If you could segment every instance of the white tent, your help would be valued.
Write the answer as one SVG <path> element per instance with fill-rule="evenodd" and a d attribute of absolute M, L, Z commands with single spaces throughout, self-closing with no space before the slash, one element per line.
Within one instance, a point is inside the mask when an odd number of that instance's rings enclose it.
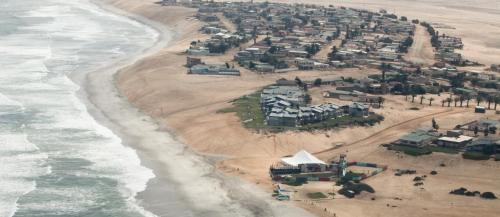
<path fill-rule="evenodd" d="M 293 156 L 291 157 L 282 158 L 281 161 L 285 164 L 292 166 L 297 166 L 301 164 L 319 164 L 326 165 L 326 163 L 320 160 L 311 154 L 304 150 L 301 150 Z"/>

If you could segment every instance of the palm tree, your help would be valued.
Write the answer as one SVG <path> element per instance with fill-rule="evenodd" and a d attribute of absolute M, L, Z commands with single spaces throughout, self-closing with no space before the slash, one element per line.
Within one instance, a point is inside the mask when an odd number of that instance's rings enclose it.
<path fill-rule="evenodd" d="M 415 98 L 417 95 L 413 93 L 411 94 L 412 98 L 412 101 L 411 102 L 413 103 Z"/>
<path fill-rule="evenodd" d="M 452 98 L 447 98 L 446 100 L 448 104 L 448 106 L 449 108 L 452 101 Z"/>
<path fill-rule="evenodd" d="M 458 97 L 454 97 L 456 98 L 453 98 L 454 103 L 454 107 L 457 107 L 457 102 L 461 99 Z"/>
<path fill-rule="evenodd" d="M 381 107 L 381 103 L 382 105 L 384 101 L 384 98 L 382 97 L 378 97 L 378 103 L 379 107 Z"/>
<path fill-rule="evenodd" d="M 442 99 L 444 100 L 441 100 L 442 106 L 443 108 L 444 106 L 444 105 L 446 101 L 447 100 Z"/>
<path fill-rule="evenodd" d="M 431 97 L 432 98 L 427 99 L 429 100 L 429 106 L 432 106 L 432 103 L 435 99 Z"/>
<path fill-rule="evenodd" d="M 460 101 L 460 107 L 462 107 L 464 99 L 464 96 L 460 95 L 459 99 Z"/>
<path fill-rule="evenodd" d="M 469 102 L 471 99 L 470 95 L 466 95 L 466 107 L 469 107 Z"/>
<path fill-rule="evenodd" d="M 493 98 L 489 96 L 487 100 L 488 100 L 488 110 L 489 110 L 491 105 L 492 99 Z"/>
<path fill-rule="evenodd" d="M 423 100 L 425 99 L 425 96 L 421 95 L 420 98 L 420 104 L 423 104 Z"/>
<path fill-rule="evenodd" d="M 481 96 L 477 96 L 476 101 L 477 101 L 477 105 L 478 107 L 483 100 Z"/>

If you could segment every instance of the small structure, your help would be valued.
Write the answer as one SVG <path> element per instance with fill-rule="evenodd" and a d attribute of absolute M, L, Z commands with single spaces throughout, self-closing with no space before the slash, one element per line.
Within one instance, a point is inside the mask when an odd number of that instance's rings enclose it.
<path fill-rule="evenodd" d="M 323 161 L 320 160 L 311 154 L 304 150 L 301 150 L 293 156 L 291 157 L 286 157 L 281 159 L 281 161 L 284 165 L 288 166 L 299 167 L 302 173 L 315 172 L 322 172 L 326 171 L 326 168 L 327 164 Z"/>
<path fill-rule="evenodd" d="M 471 137 L 463 135 L 460 135 L 456 137 L 448 137 L 450 136 L 442 137 L 438 138 L 437 143 L 439 146 L 451 148 L 463 148 L 473 140 L 473 137 Z"/>
<path fill-rule="evenodd" d="M 475 113 L 486 113 L 486 108 L 482 106 L 476 106 L 475 109 Z"/>
<path fill-rule="evenodd" d="M 419 129 L 417 130 L 405 135 L 397 141 L 398 144 L 403 145 L 415 147 L 422 147 L 431 144 L 437 137 L 436 133 L 430 130 L 426 129 Z"/>
<path fill-rule="evenodd" d="M 347 161 L 347 157 L 345 154 L 341 154 L 338 162 L 333 162 L 331 166 L 331 171 L 337 174 L 338 177 L 343 177 L 346 175 L 347 171 L 348 164 Z"/>
<path fill-rule="evenodd" d="M 192 67 L 196 65 L 202 64 L 201 58 L 197 58 L 191 57 L 188 56 L 186 59 L 186 66 L 188 67 Z"/>
<path fill-rule="evenodd" d="M 223 75 L 240 76 L 240 72 L 238 69 L 230 68 L 223 64 L 200 64 L 193 66 L 189 69 L 188 74 L 192 74 L 211 75 Z"/>
<path fill-rule="evenodd" d="M 348 112 L 351 116 L 358 117 L 364 117 L 369 115 L 369 106 L 365 105 L 364 104 L 355 102 L 356 103 L 350 104 L 348 108 Z"/>
<path fill-rule="evenodd" d="M 484 137 L 476 140 L 474 141 L 470 144 L 465 147 L 466 152 L 467 151 L 480 152 L 489 154 L 500 153 L 500 138 L 496 136 L 487 136 L 489 137 Z"/>

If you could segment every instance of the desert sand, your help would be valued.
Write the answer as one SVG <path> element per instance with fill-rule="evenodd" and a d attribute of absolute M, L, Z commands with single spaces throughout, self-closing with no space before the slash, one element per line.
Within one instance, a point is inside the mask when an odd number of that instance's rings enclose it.
<path fill-rule="evenodd" d="M 450 190 L 461 186 L 479 190 L 500 191 L 500 169 L 497 162 L 472 162 L 455 155 L 434 154 L 419 158 L 400 156 L 379 146 L 394 140 L 411 130 L 430 125 L 431 119 L 435 118 L 443 129 L 450 129 L 457 125 L 483 116 L 474 114 L 471 108 L 450 108 L 442 107 L 439 99 L 431 107 L 426 100 L 421 106 L 416 98 L 415 103 L 407 102 L 403 96 L 388 96 L 383 108 L 373 110 L 385 116 L 385 121 L 372 127 L 349 127 L 331 131 L 307 132 L 287 132 L 275 134 L 253 132 L 244 128 L 236 115 L 232 113 L 216 113 L 220 109 L 229 107 L 232 100 L 254 92 L 282 77 L 292 79 L 298 76 L 304 79 L 319 77 L 336 77 L 345 76 L 360 77 L 379 72 L 367 69 L 353 69 L 333 71 L 300 71 L 283 74 L 259 74 L 242 69 L 242 77 L 190 75 L 186 73 L 184 52 L 191 41 L 207 38 L 197 31 L 203 24 L 190 18 L 196 10 L 177 7 L 162 7 L 150 1 L 106 0 L 117 7 L 166 25 L 174 31 L 173 41 L 157 53 L 143 59 L 121 71 L 117 79 L 121 93 L 134 105 L 150 116 L 158 120 L 163 129 L 174 133 L 179 141 L 188 145 L 194 151 L 205 156 L 214 157 L 218 169 L 228 175 L 242 178 L 269 191 L 272 187 L 268 174 L 269 166 L 283 156 L 292 154 L 302 149 L 315 153 L 324 160 L 330 160 L 342 153 L 348 153 L 349 159 L 389 165 L 389 171 L 366 181 L 378 191 L 373 195 L 367 195 L 353 200 L 337 199 L 309 204 L 299 195 L 305 192 L 330 189 L 327 184 L 317 183 L 303 187 L 294 203 L 318 215 L 327 215 L 324 209 L 331 210 L 340 216 L 477 216 L 478 211 L 483 216 L 497 216 L 499 201 L 485 201 L 478 198 L 466 198 L 448 195 Z M 474 21 L 460 23 L 443 12 L 432 14 L 436 9 L 416 10 L 420 3 L 415 6 L 398 0 L 392 8 L 399 7 L 396 13 L 414 18 L 422 17 L 432 22 L 442 22 L 449 18 L 457 29 L 452 31 L 464 38 L 465 53 L 487 63 L 493 62 L 500 52 L 498 48 L 484 49 L 486 45 L 473 40 L 477 36 L 472 29 L 467 29 Z M 432 170 L 437 170 L 440 175 L 428 178 L 423 189 L 414 187 L 410 176 L 394 178 L 391 170 L 398 168 L 413 168 L 426 175 Z M 215 56 L 202 59 L 207 62 L 226 62 L 231 60 L 235 49 L 222 56 Z M 321 93 L 330 87 L 312 88 L 314 102 L 322 102 Z M 429 58 L 416 51 L 413 59 L 422 59 L 425 63 Z M 382 5 L 369 5 L 375 10 L 389 1 L 377 1 Z M 485 116 L 498 118 L 492 110 Z M 437 168 L 441 162 L 447 163 L 447 167 Z M 482 25 L 489 22 L 476 21 Z M 417 106 L 420 110 L 409 110 Z M 334 149 L 339 143 L 343 147 Z M 157 157 L 162 158 L 161 149 Z M 397 197 L 404 200 L 393 200 Z M 371 197 L 377 198 L 372 202 Z"/>

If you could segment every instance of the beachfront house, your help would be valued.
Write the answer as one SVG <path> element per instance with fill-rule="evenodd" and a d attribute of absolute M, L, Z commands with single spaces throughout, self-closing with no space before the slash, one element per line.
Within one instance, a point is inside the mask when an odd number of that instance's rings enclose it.
<path fill-rule="evenodd" d="M 240 76 L 240 71 L 237 69 L 227 67 L 227 65 L 223 64 L 200 64 L 192 66 L 188 71 L 188 74 L 192 74 L 211 75 L 223 75 Z"/>
<path fill-rule="evenodd" d="M 500 137 L 496 136 L 486 136 L 488 137 L 483 137 L 476 140 L 467 145 L 465 148 L 466 151 L 481 152 L 487 154 L 496 154 L 500 153 Z"/>
<path fill-rule="evenodd" d="M 349 115 L 353 116 L 354 117 L 364 117 L 369 115 L 369 106 L 364 104 L 355 102 L 355 103 L 352 104 L 348 106 L 348 111 Z"/>
<path fill-rule="evenodd" d="M 438 138 L 436 143 L 438 146 L 450 148 L 455 148 L 459 149 L 463 148 L 473 140 L 473 137 L 471 137 L 463 135 L 458 135 L 460 136 L 447 136 Z"/>
<path fill-rule="evenodd" d="M 423 128 L 424 129 L 419 129 L 405 135 L 399 139 L 396 143 L 400 145 L 402 145 L 414 147 L 423 147 L 431 144 L 437 137 L 437 133 L 431 129 L 427 129 Z"/>

